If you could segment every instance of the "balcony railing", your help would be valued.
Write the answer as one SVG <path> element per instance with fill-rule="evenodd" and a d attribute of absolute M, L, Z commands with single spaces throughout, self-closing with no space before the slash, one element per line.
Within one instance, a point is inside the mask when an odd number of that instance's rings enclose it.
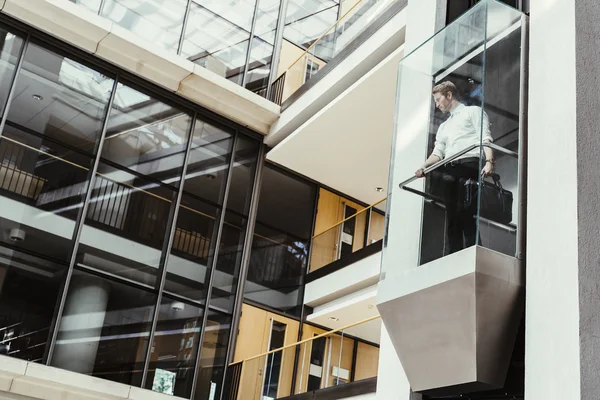
<path fill-rule="evenodd" d="M 360 330 L 378 329 L 380 316 L 373 317 L 290 344 L 234 363 L 229 366 L 226 379 L 224 400 L 251 400 L 278 399 L 359 381 L 377 376 L 379 355 L 379 347 L 357 339 L 352 335 Z"/>
<path fill-rule="evenodd" d="M 360 0 L 346 11 L 339 19 L 307 48 L 280 76 L 285 75 L 285 83 L 283 89 L 276 88 L 281 92 L 281 96 L 277 96 L 269 100 L 279 104 L 287 99 L 338 55 L 374 21 L 388 9 L 396 0 Z"/>
<path fill-rule="evenodd" d="M 374 210 L 378 206 L 385 202 L 386 197 L 369 206 L 364 208 L 353 214 L 347 216 L 342 220 L 322 231 L 314 235 L 312 239 L 312 248 L 309 272 L 313 272 L 321 268 L 378 242 L 383 239 L 384 231 L 384 216 Z"/>

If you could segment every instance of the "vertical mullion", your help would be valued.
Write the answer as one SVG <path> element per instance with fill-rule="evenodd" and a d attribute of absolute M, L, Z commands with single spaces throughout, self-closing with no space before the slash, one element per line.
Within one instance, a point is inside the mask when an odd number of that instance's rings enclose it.
<path fill-rule="evenodd" d="M 98 15 L 101 16 L 102 16 L 103 10 L 105 6 L 106 0 L 101 0 L 100 5 L 98 12 Z"/>
<path fill-rule="evenodd" d="M 287 9 L 289 0 L 280 0 L 279 18 L 278 19 L 276 29 L 276 34 L 274 43 L 273 52 L 271 59 L 271 70 L 269 76 L 267 87 L 266 96 L 267 99 L 270 99 L 272 88 L 273 83 L 279 70 L 279 64 L 280 58 L 283 42 L 283 36 L 285 28 L 285 21 L 287 13 Z"/>
<path fill-rule="evenodd" d="M 228 198 L 232 179 L 236 150 L 236 146 L 238 141 L 239 133 L 236 133 L 232 144 L 227 176 L 219 220 L 214 241 L 214 249 L 213 258 L 210 266 L 207 270 L 209 275 L 205 282 L 205 287 L 207 287 L 205 304 L 198 349 L 197 348 L 196 360 L 197 360 L 194 371 L 191 395 L 193 400 L 197 387 L 201 353 L 208 319 L 209 309 L 209 304 L 212 293 L 212 285 L 217 266 L 219 252 L 219 248 L 224 224 Z M 225 377 L 225 368 L 223 375 Z M 223 391 L 221 387 L 221 396 Z M 227 358 L 225 361 L 227 365 Z"/>
<path fill-rule="evenodd" d="M 231 327 L 225 359 L 225 370 L 233 355 L 232 350 L 237 338 L 237 331 L 239 326 L 242 303 L 249 263 L 256 217 L 258 209 L 258 199 L 261 187 L 263 167 L 266 159 L 265 145 L 261 144 L 254 178 L 254 183 L 251 198 L 249 215 L 246 230 L 246 235 L 243 248 L 241 264 L 233 311 Z M 222 387 L 225 382 L 225 374 L 223 374 Z"/>
<path fill-rule="evenodd" d="M 254 14 L 253 16 L 249 38 L 248 48 L 245 61 L 243 73 L 241 87 L 245 87 L 247 80 L 247 76 L 249 68 L 249 65 L 252 48 L 252 43 L 255 36 L 255 30 L 258 12 L 260 4 L 260 0 L 256 0 Z"/>
<path fill-rule="evenodd" d="M 30 35 L 23 39 L 25 40 L 18 56 L 18 61 L 16 66 L 15 71 L 10 88 L 8 94 L 2 117 L 0 121 L 0 138 L 2 137 L 10 108 L 16 88 L 21 69 L 22 69 L 24 59 L 30 40 Z"/>
<path fill-rule="evenodd" d="M 190 11 L 191 11 L 191 4 L 192 0 L 188 0 L 182 24 L 182 28 L 178 44 L 177 53 L 179 55 L 181 55 L 182 50 L 188 23 Z"/>
<path fill-rule="evenodd" d="M 176 199 L 170 212 L 168 224 L 169 228 L 168 233 L 168 238 L 167 242 L 163 244 L 163 250 L 161 256 L 161 260 L 159 264 L 159 277 L 156 302 L 148 343 L 142 378 L 141 387 L 144 388 L 146 383 L 153 344 L 154 337 L 156 332 L 162 298 L 162 294 L 165 284 L 166 277 L 168 270 L 167 266 L 176 228 L 178 212 L 183 193 L 185 178 L 187 171 L 187 166 L 191 151 L 196 121 L 196 114 L 193 112 L 188 141 L 183 163 L 183 167 L 179 186 Z"/>
<path fill-rule="evenodd" d="M 73 236 L 73 245 L 71 257 L 65 280 L 60 302 L 57 312 L 54 326 L 52 331 L 46 364 L 50 366 L 54 352 L 60 324 L 64 310 L 68 291 L 72 277 L 77 257 L 79 242 L 83 229 L 91 197 L 95 184 L 97 172 L 100 162 L 101 155 L 106 133 L 108 129 L 108 123 L 118 87 L 119 75 L 117 74 L 114 78 L 113 86 L 107 106 L 101 134 L 98 142 L 96 154 L 90 174 L 87 191 L 84 196 L 83 203 L 76 221 Z"/>

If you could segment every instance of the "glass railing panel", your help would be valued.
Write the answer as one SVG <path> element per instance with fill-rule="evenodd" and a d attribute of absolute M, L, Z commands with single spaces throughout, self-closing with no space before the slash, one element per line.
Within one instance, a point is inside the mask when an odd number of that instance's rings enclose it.
<path fill-rule="evenodd" d="M 389 6 L 399 0 L 360 0 L 355 2 L 349 1 L 343 4 L 341 18 L 310 45 L 308 49 L 301 55 L 285 70 L 286 78 L 281 101 L 284 101 L 321 70 L 367 28 L 373 22 L 387 10 Z"/>
<path fill-rule="evenodd" d="M 224 396 L 225 400 L 266 400 L 286 398 L 291 395 L 307 393 L 376 377 L 378 372 L 379 346 L 370 340 L 379 338 L 380 320 L 378 315 L 329 332 L 306 324 L 303 337 L 309 337 L 297 343 L 278 348 L 232 364 L 228 368 Z M 367 339 L 362 338 L 366 333 Z M 323 333 L 309 333 L 314 331 Z"/>
<path fill-rule="evenodd" d="M 374 245 L 383 238 L 385 219 L 383 214 L 375 208 L 381 204 L 385 199 L 383 199 L 373 205 L 357 211 L 348 212 L 355 209 L 348 207 L 345 212 L 344 219 L 332 226 L 320 232 L 313 236 L 309 272 L 313 272 L 323 267 L 359 251 L 370 245 Z"/>
<path fill-rule="evenodd" d="M 384 241 L 383 272 L 394 271 L 424 264 L 474 245 L 479 245 L 512 256 L 519 256 L 519 221 L 522 162 L 520 139 L 523 133 L 521 112 L 523 31 L 525 21 L 519 11 L 492 0 L 487 0 L 480 3 L 406 56 L 399 65 L 396 119 L 397 126 L 393 143 L 391 175 L 389 185 L 388 225 Z"/>

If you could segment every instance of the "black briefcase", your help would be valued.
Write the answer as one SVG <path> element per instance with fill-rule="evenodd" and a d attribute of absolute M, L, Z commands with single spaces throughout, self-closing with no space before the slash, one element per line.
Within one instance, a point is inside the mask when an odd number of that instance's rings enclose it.
<path fill-rule="evenodd" d="M 482 181 L 481 201 L 480 216 L 484 218 L 504 224 L 510 223 L 513 218 L 512 214 L 513 198 L 512 192 L 504 189 L 501 184 L 499 175 L 495 174 L 492 177 L 494 182 Z M 475 179 L 468 179 L 465 184 L 465 196 L 464 205 L 466 210 L 471 210 L 474 215 L 477 211 L 477 195 L 479 182 Z"/>

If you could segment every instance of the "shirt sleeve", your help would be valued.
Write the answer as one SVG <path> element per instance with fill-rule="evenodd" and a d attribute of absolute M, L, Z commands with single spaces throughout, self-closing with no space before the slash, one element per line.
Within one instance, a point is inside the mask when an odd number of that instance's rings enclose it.
<path fill-rule="evenodd" d="M 438 157 L 442 160 L 445 158 L 446 148 L 446 138 L 443 134 L 443 129 L 444 125 L 442 124 L 439 128 L 437 133 L 436 135 L 436 139 L 434 147 L 432 154 Z"/>
<path fill-rule="evenodd" d="M 471 111 L 471 118 L 475 128 L 476 132 L 480 133 L 482 129 L 483 131 L 481 137 L 482 142 L 493 143 L 493 138 L 491 134 L 489 119 L 487 113 L 479 107 L 473 107 Z"/>

